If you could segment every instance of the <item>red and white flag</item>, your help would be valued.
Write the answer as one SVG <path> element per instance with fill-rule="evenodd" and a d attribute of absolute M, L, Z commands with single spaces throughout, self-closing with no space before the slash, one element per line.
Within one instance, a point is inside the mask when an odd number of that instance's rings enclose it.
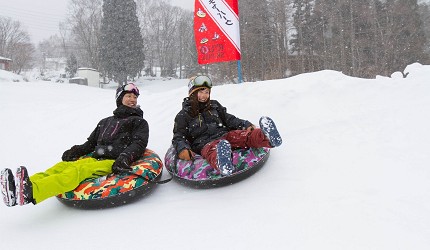
<path fill-rule="evenodd" d="M 238 9 L 238 0 L 195 0 L 194 23 L 194 32 L 199 64 L 206 64 L 225 61 L 240 60 L 241 56 L 240 47 L 240 35 Z"/>

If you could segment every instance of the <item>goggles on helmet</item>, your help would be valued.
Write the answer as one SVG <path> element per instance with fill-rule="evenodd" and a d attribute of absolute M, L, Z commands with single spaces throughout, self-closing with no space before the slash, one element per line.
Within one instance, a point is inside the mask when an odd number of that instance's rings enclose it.
<path fill-rule="evenodd" d="M 133 93 L 137 96 L 139 96 L 139 90 L 136 85 L 132 83 L 127 83 L 129 84 L 126 84 L 121 87 L 119 91 L 117 91 L 117 97 L 116 95 L 117 99 L 124 91 Z"/>
<path fill-rule="evenodd" d="M 211 88 L 212 86 L 212 82 L 210 78 L 206 76 L 198 76 L 194 78 L 189 82 L 189 89 L 192 89 L 194 87 L 203 87 Z"/>

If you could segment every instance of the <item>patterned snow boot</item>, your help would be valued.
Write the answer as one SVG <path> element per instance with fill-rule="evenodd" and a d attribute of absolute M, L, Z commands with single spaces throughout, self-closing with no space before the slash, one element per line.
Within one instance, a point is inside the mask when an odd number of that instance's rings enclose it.
<path fill-rule="evenodd" d="M 16 205 L 16 190 L 14 177 L 12 172 L 10 169 L 6 168 L 6 169 L 2 170 L 0 179 L 1 183 L 1 188 L 4 202 L 7 206 L 11 207 Z"/>
<path fill-rule="evenodd" d="M 20 166 L 17 170 L 16 175 L 16 188 L 17 200 L 17 204 L 21 206 L 30 203 L 34 203 L 33 196 L 32 184 L 29 178 L 27 170 L 24 166 Z"/>
<path fill-rule="evenodd" d="M 233 164 L 232 163 L 232 152 L 230 143 L 226 140 L 222 140 L 217 144 L 216 148 L 217 154 L 217 166 L 221 173 L 221 175 L 226 176 L 230 175 L 234 172 L 235 168 Z"/>
<path fill-rule="evenodd" d="M 282 143 L 282 139 L 278 131 L 274 122 L 271 118 L 263 116 L 263 117 L 260 118 L 259 123 L 261 129 L 268 139 L 272 147 L 277 147 L 281 145 Z"/>

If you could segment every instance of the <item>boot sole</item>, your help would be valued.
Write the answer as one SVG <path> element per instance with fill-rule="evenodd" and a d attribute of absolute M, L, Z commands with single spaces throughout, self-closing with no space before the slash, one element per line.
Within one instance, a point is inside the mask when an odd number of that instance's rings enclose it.
<path fill-rule="evenodd" d="M 27 171 L 25 167 L 22 166 L 17 169 L 16 176 L 17 180 L 16 184 L 17 198 L 17 204 L 21 206 L 26 204 L 31 203 L 26 199 L 29 197 L 25 197 L 24 192 L 25 194 L 26 190 L 24 190 L 25 186 L 28 185 L 27 181 L 29 181 L 28 175 Z"/>
<path fill-rule="evenodd" d="M 5 204 L 10 207 L 16 205 L 16 200 L 15 189 L 14 191 L 15 185 L 14 181 L 11 181 L 10 178 L 14 178 L 11 170 L 10 169 L 6 169 L 1 172 L 1 186 L 3 198 Z M 12 184 L 10 183 L 13 182 Z"/>
<path fill-rule="evenodd" d="M 271 118 L 263 116 L 263 117 L 260 118 L 259 123 L 260 127 L 263 131 L 263 133 L 267 136 L 272 147 L 277 147 L 281 145 L 282 143 L 282 139 L 278 131 L 274 122 Z"/>
<path fill-rule="evenodd" d="M 229 142 L 225 140 L 223 140 L 218 143 L 216 150 L 217 150 L 217 164 L 220 171 L 222 175 L 231 175 L 234 171 L 234 167 L 232 163 L 232 155 L 231 146 Z"/>

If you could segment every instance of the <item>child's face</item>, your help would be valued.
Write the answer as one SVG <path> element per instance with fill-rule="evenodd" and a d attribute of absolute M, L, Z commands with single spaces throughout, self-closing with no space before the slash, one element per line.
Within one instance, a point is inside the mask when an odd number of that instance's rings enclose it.
<path fill-rule="evenodd" d="M 206 102 L 208 99 L 210 95 L 210 90 L 207 88 L 206 88 L 199 90 L 197 93 L 197 98 L 199 102 Z"/>
<path fill-rule="evenodd" d="M 124 105 L 132 108 L 136 108 L 137 104 L 137 96 L 133 93 L 126 93 L 123 98 L 122 100 L 122 104 Z"/>

